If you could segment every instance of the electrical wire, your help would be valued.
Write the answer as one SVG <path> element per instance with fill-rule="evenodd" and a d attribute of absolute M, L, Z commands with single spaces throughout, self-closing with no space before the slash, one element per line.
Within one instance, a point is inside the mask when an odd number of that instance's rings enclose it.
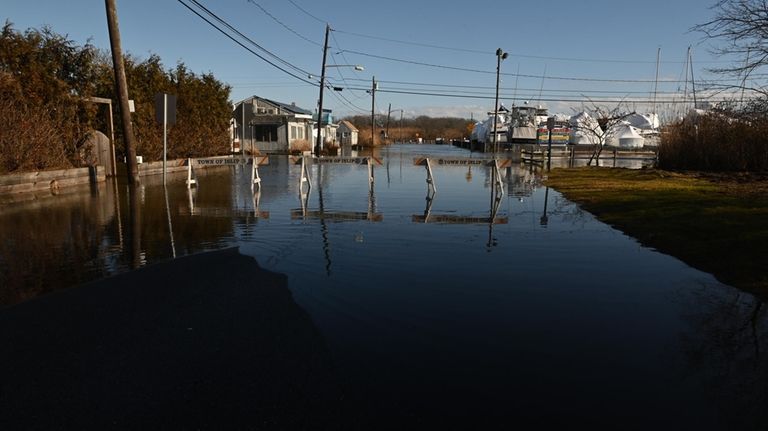
<path fill-rule="evenodd" d="M 484 89 L 491 90 L 496 88 L 492 86 L 465 85 L 432 83 L 405 81 L 383 80 L 377 80 L 377 82 L 391 84 L 409 85 L 431 87 L 453 88 L 470 89 Z M 610 90 L 596 90 L 552 89 L 542 89 L 543 93 L 552 92 L 575 93 L 580 93 L 629 94 L 647 94 L 649 91 L 632 91 Z M 540 89 L 528 88 L 518 88 L 519 91 L 540 91 Z M 353 81 L 366 82 L 369 80 L 363 79 L 347 78 L 347 81 Z M 514 88 L 508 87 L 499 87 L 500 90 L 514 90 Z M 676 94 L 676 92 L 662 92 L 657 94 Z"/>
<path fill-rule="evenodd" d="M 201 4 L 196 0 L 188 0 L 231 31 L 260 50 L 273 58 L 277 61 L 305 75 L 310 75 L 312 74 L 302 69 L 283 59 L 260 45 L 242 33 L 230 24 L 218 16 Z M 200 13 L 182 0 L 176 0 L 207 23 L 236 43 L 272 66 L 297 79 L 309 84 L 317 86 L 318 84 L 308 80 L 287 70 L 264 57 L 248 47 L 205 17 Z"/>
<path fill-rule="evenodd" d="M 246 0 L 261 10 L 265 14 L 277 23 L 293 34 L 302 39 L 316 46 L 323 47 L 323 44 L 315 41 L 301 34 L 277 18 L 258 3 L 253 0 Z"/>
<path fill-rule="evenodd" d="M 443 69 L 485 74 L 495 74 L 496 71 L 476 69 L 423 62 L 373 54 L 347 49 L 343 52 L 384 60 L 403 63 Z M 511 73 L 499 73 L 504 76 L 541 79 L 543 78 L 557 80 L 591 82 L 635 83 L 652 83 L 657 82 L 653 79 L 617 79 L 595 78 L 573 77 L 547 76 Z M 659 82 L 673 82 L 668 80 L 659 80 Z"/>
<path fill-rule="evenodd" d="M 430 91 L 420 91 L 400 90 L 384 88 L 378 88 L 376 92 L 399 94 L 427 96 L 446 97 L 491 100 L 495 98 L 494 95 L 471 95 L 451 93 L 452 94 L 438 93 Z M 603 99 L 598 102 L 605 103 L 628 103 L 653 104 L 653 100 L 639 99 Z M 552 98 L 542 98 L 541 101 L 546 102 L 574 102 L 589 103 L 596 101 L 590 98 L 576 99 Z M 679 101 L 673 100 L 657 100 L 657 103 L 664 104 L 670 104 L 679 103 Z M 718 102 L 727 101 L 727 99 L 707 99 L 711 102 Z M 357 87 L 356 90 L 366 90 L 365 88 Z"/>
<path fill-rule="evenodd" d="M 384 41 L 414 46 L 418 46 L 453 51 L 475 53 L 486 55 L 493 55 L 493 51 L 487 51 L 444 46 L 424 43 L 415 42 L 375 36 L 352 32 L 341 30 L 335 30 L 339 33 L 364 38 Z"/>
<path fill-rule="evenodd" d="M 323 24 L 325 24 L 328 22 L 325 20 L 323 20 L 310 13 L 296 3 L 292 0 L 288 0 L 289 2 L 290 3 L 302 12 L 313 19 Z"/>

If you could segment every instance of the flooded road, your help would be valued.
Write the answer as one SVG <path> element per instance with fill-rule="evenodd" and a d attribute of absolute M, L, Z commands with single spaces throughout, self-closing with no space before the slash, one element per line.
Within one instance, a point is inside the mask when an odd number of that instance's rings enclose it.
<path fill-rule="evenodd" d="M 286 274 L 296 302 L 307 311 L 330 347 L 337 367 L 371 411 L 411 421 L 486 424 L 502 419 L 548 425 L 580 424 L 631 429 L 686 427 L 702 429 L 764 429 L 768 424 L 768 362 L 762 357 L 768 336 L 765 306 L 755 297 L 731 288 L 669 256 L 658 253 L 602 223 L 553 190 L 541 186 L 541 172 L 516 164 L 502 170 L 503 198 L 494 199 L 492 170 L 484 165 L 433 165 L 435 195 L 428 194 L 425 166 L 413 166 L 415 157 L 470 157 L 470 152 L 446 146 L 398 145 L 377 153 L 383 164 L 374 169 L 375 183 L 371 193 L 366 165 L 317 165 L 310 167 L 311 189 L 300 188 L 300 167 L 277 155 L 260 169 L 263 187 L 254 195 L 247 166 L 200 169 L 197 189 L 187 190 L 184 176 L 172 176 L 164 189 L 161 177 L 143 179 L 133 215 L 125 186 L 111 183 L 94 188 L 63 190 L 60 195 L 2 201 L 0 217 L 0 304 L 10 305 L 77 284 L 179 256 L 236 245 L 268 270 Z"/>

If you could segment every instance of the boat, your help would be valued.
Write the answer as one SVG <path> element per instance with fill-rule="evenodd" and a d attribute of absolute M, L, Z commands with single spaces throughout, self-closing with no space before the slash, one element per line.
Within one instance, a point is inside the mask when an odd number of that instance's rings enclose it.
<path fill-rule="evenodd" d="M 547 109 L 541 106 L 528 106 L 527 103 L 522 106 L 513 106 L 509 115 L 508 134 L 507 138 L 510 143 L 537 143 L 537 130 L 542 121 L 545 122 L 548 115 Z"/>

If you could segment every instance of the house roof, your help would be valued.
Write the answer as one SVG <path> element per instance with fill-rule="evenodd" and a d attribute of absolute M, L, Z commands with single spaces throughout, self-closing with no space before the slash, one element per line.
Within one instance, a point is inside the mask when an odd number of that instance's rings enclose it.
<path fill-rule="evenodd" d="M 308 110 L 299 107 L 294 104 L 289 104 L 265 98 L 254 95 L 237 103 L 237 104 L 241 104 L 247 100 L 253 99 L 257 99 L 269 103 L 278 107 L 281 111 L 296 114 L 312 115 L 312 112 Z"/>
<path fill-rule="evenodd" d="M 359 132 L 359 131 L 352 123 L 347 120 L 341 120 L 339 124 L 344 126 L 350 130 L 352 132 Z"/>
<path fill-rule="evenodd" d="M 261 99 L 278 106 L 281 110 L 291 112 L 297 114 L 312 115 L 312 112 L 299 107 L 294 104 L 288 104 L 276 101 L 269 99 L 261 98 Z"/>

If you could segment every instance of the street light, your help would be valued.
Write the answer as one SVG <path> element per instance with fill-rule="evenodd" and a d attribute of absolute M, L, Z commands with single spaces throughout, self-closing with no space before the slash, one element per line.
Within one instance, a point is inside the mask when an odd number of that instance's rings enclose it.
<path fill-rule="evenodd" d="M 358 71 L 362 71 L 365 69 L 360 65 L 330 65 L 326 66 L 329 34 L 331 30 L 330 26 L 327 23 L 326 27 L 322 66 L 320 81 L 319 99 L 318 106 L 317 135 L 315 147 L 315 154 L 319 156 L 322 149 L 322 139 L 321 135 L 322 127 L 323 105 L 323 95 L 325 84 L 325 73 L 327 67 L 352 67 Z"/>
<path fill-rule="evenodd" d="M 508 53 L 504 52 L 500 47 L 496 51 L 497 60 L 496 81 L 496 86 L 495 101 L 494 112 L 493 135 L 493 141 L 494 153 L 496 153 L 498 149 L 497 134 L 497 124 L 499 99 L 500 65 L 502 60 L 508 58 Z"/>

